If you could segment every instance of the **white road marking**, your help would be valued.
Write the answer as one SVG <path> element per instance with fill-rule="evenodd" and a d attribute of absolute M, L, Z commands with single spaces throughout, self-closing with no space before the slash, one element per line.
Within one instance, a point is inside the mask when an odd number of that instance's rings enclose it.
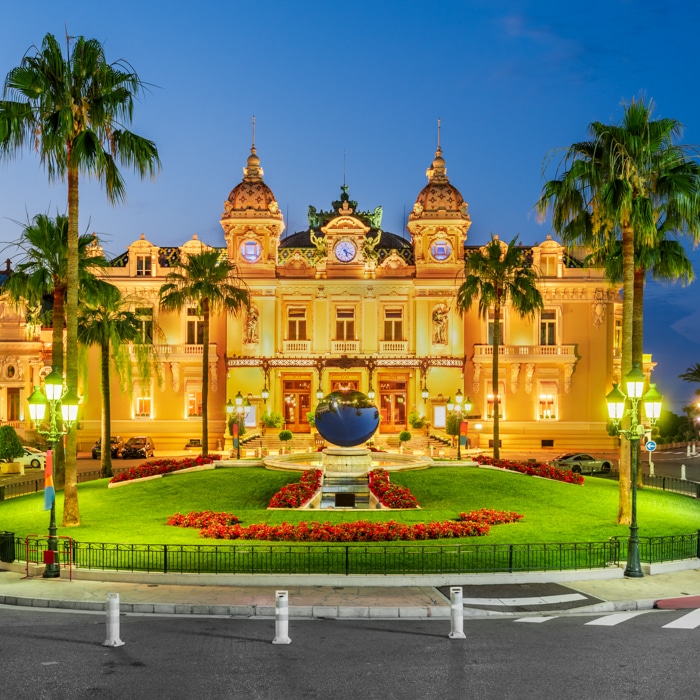
<path fill-rule="evenodd" d="M 507 606 L 511 607 L 516 606 L 525 606 L 542 605 L 587 600 L 587 597 L 581 594 L 576 593 L 572 594 L 565 594 L 548 596 L 521 598 L 463 598 L 463 605 L 470 605 Z"/>
<path fill-rule="evenodd" d="M 515 620 L 515 622 L 543 623 L 549 620 L 556 619 L 557 616 L 550 616 L 548 617 L 544 616 L 532 617 L 520 618 Z"/>
<path fill-rule="evenodd" d="M 668 624 L 664 625 L 663 628 L 690 629 L 694 629 L 700 626 L 700 609 L 694 609 L 694 610 Z"/>
<path fill-rule="evenodd" d="M 613 626 L 619 624 L 639 615 L 649 612 L 648 610 L 644 610 L 640 611 L 636 611 L 626 612 L 608 615 L 585 623 L 586 625 L 601 626 Z"/>

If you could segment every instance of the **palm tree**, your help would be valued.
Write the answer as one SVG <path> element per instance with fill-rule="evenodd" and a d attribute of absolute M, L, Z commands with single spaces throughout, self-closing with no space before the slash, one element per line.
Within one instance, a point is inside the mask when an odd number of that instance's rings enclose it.
<path fill-rule="evenodd" d="M 130 343 L 138 343 L 133 347 L 144 348 L 138 342 L 141 338 L 142 325 L 136 314 L 130 310 L 119 289 L 113 285 L 99 280 L 88 292 L 79 312 L 78 340 L 86 346 L 97 345 L 100 350 L 100 366 L 102 406 L 101 417 L 101 477 L 112 477 L 111 445 L 110 355 L 121 380 L 129 382 L 131 373 L 131 363 L 128 352 L 123 344 Z"/>
<path fill-rule="evenodd" d="M 496 235 L 492 235 L 490 242 L 485 246 L 468 254 L 465 259 L 464 271 L 465 280 L 457 291 L 457 308 L 461 315 L 470 309 L 474 301 L 478 299 L 478 312 L 480 317 L 488 319 L 490 310 L 493 310 L 494 320 L 492 343 L 492 370 L 494 437 L 494 458 L 498 459 L 500 454 L 500 418 L 498 370 L 501 339 L 500 321 L 502 309 L 509 304 L 520 317 L 532 316 L 543 307 L 542 297 L 536 285 L 538 277 L 536 272 L 525 261 L 522 250 L 516 247 L 517 237 L 508 244 L 501 242 Z"/>
<path fill-rule="evenodd" d="M 134 99 L 144 91 L 143 83 L 128 63 L 122 60 L 110 64 L 106 60 L 102 44 L 94 39 L 68 38 L 65 57 L 53 34 L 46 34 L 40 47 L 31 47 L 18 66 L 10 70 L 5 79 L 3 99 L 0 103 L 0 156 L 12 157 L 26 146 L 37 149 L 51 181 L 67 180 L 68 235 L 66 377 L 68 389 L 77 392 L 78 375 L 77 328 L 78 294 L 79 185 L 81 175 L 93 176 L 104 185 L 109 200 L 116 204 L 125 198 L 125 184 L 117 164 L 129 165 L 141 176 L 153 176 L 161 165 L 155 143 L 123 128 L 132 121 Z M 67 453 L 63 526 L 80 525 L 77 489 L 76 434 L 71 430 L 66 439 Z"/>
<path fill-rule="evenodd" d="M 685 372 L 677 376 L 685 381 L 690 382 L 695 382 L 700 383 L 700 363 L 695 363 L 695 365 L 687 368 Z"/>
<path fill-rule="evenodd" d="M 160 305 L 162 309 L 180 311 L 188 305 L 195 306 L 198 314 L 203 317 L 202 395 L 202 456 L 208 455 L 208 390 L 210 315 L 219 311 L 236 314 L 244 307 L 249 307 L 249 293 L 243 282 L 237 275 L 237 266 L 215 249 L 203 249 L 200 253 L 192 255 L 175 263 L 175 269 L 166 276 L 166 282 L 160 289 Z"/>
<path fill-rule="evenodd" d="M 67 291 L 67 274 L 68 220 L 66 216 L 58 214 L 55 219 L 45 214 L 38 214 L 26 225 L 16 245 L 21 252 L 20 262 L 16 264 L 14 272 L 6 281 L 3 288 L 12 302 L 32 308 L 43 305 L 45 297 L 51 297 L 52 303 L 50 323 L 52 327 L 52 367 L 62 373 L 63 369 L 65 313 L 65 306 Z M 80 279 L 85 283 L 94 278 L 93 271 L 106 265 L 104 258 L 87 256 L 87 249 L 94 239 L 92 234 L 82 234 L 78 241 Z M 62 443 L 55 445 L 56 458 L 55 482 L 57 488 L 63 488 L 65 481 L 65 460 Z"/>
<path fill-rule="evenodd" d="M 665 231 L 664 218 L 677 231 L 697 239 L 700 232 L 700 167 L 688 157 L 689 148 L 673 143 L 682 134 L 679 121 L 666 118 L 651 120 L 653 103 L 633 100 L 625 106 L 622 123 L 610 125 L 596 122 L 589 124 L 590 140 L 573 144 L 565 151 L 560 163 L 561 176 L 546 182 L 536 206 L 541 216 L 551 209 L 553 227 L 565 243 L 587 245 L 594 249 L 605 247 L 621 233 L 621 246 L 623 298 L 621 373 L 622 378 L 632 369 L 632 347 L 634 316 L 634 292 L 635 248 L 654 248 L 657 244 L 659 231 Z M 620 459 L 618 524 L 629 524 L 631 517 L 630 488 L 630 452 L 624 439 Z"/>

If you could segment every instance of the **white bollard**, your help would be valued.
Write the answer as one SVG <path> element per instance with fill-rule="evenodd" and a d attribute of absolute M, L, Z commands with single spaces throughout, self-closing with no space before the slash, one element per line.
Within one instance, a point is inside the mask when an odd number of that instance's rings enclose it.
<path fill-rule="evenodd" d="M 691 447 L 689 443 L 687 446 L 687 455 L 685 456 L 690 457 L 691 455 Z"/>
<path fill-rule="evenodd" d="M 106 609 L 107 617 L 106 621 L 107 637 L 102 646 L 117 647 L 124 645 L 124 643 L 120 638 L 119 627 L 120 622 L 119 617 L 119 594 L 110 592 L 107 596 L 107 602 Z"/>
<path fill-rule="evenodd" d="M 291 640 L 288 635 L 288 591 L 278 590 L 276 594 L 275 629 L 275 637 L 272 642 L 274 644 L 290 644 Z"/>
<path fill-rule="evenodd" d="M 451 630 L 448 636 L 452 639 L 464 639 L 465 635 L 463 631 L 463 591 L 462 587 L 450 587 L 451 614 Z"/>
<path fill-rule="evenodd" d="M 691 452 L 692 456 L 696 456 L 697 452 L 696 451 L 696 445 L 694 442 L 692 445 L 692 450 Z"/>
<path fill-rule="evenodd" d="M 654 462 L 650 460 L 649 463 L 649 470 L 650 476 L 654 476 Z"/>
<path fill-rule="evenodd" d="M 686 480 L 686 466 L 687 465 L 683 464 L 681 466 L 681 480 Z"/>

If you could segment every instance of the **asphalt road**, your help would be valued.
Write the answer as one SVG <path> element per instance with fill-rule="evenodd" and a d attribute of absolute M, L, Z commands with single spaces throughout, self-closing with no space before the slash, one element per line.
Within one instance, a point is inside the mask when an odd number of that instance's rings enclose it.
<path fill-rule="evenodd" d="M 465 639 L 448 639 L 449 620 L 391 621 L 291 620 L 289 626 L 290 645 L 273 645 L 275 620 L 121 616 L 119 633 L 124 647 L 102 647 L 106 631 L 104 615 L 40 611 L 0 607 L 0 681 L 3 697 L 41 699 L 165 698 L 169 700 L 274 699 L 433 699 L 601 700 L 627 698 L 688 698 L 697 697 L 697 671 L 692 650 L 698 648 L 700 629 L 664 627 L 685 617 L 681 611 L 653 611 L 614 616 L 589 615 L 473 620 L 464 620 Z"/>
<path fill-rule="evenodd" d="M 700 451 L 694 456 L 687 456 L 687 450 L 679 448 L 660 451 L 659 449 L 651 454 L 651 459 L 654 465 L 654 473 L 659 476 L 663 476 L 677 478 L 681 478 L 681 465 L 686 464 L 686 479 L 694 481 L 700 482 Z M 649 474 L 649 453 L 643 450 L 640 454 L 640 466 L 644 474 Z"/>

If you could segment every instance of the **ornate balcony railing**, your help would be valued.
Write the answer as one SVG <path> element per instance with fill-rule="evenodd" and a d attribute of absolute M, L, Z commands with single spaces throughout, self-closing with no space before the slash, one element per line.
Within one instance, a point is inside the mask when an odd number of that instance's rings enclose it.
<path fill-rule="evenodd" d="M 408 341 L 379 341 L 379 352 L 382 354 L 400 354 L 404 355 L 408 353 Z"/>
<path fill-rule="evenodd" d="M 499 356 L 564 356 L 575 357 L 575 345 L 501 345 L 498 349 Z M 474 345 L 474 354 L 475 358 L 493 356 L 493 347 L 490 345 Z"/>
<path fill-rule="evenodd" d="M 283 353 L 311 353 L 311 340 L 283 340 Z"/>
<path fill-rule="evenodd" d="M 344 354 L 349 353 L 358 353 L 360 350 L 360 343 L 356 340 L 331 340 L 331 352 L 334 353 Z"/>
<path fill-rule="evenodd" d="M 204 347 L 202 344 L 143 344 L 148 352 L 157 353 L 159 357 L 163 358 L 175 356 L 202 356 Z M 217 351 L 217 343 L 209 343 L 209 353 L 210 357 L 215 356 Z M 131 356 L 136 354 L 137 344 L 128 343 L 128 349 Z"/>

